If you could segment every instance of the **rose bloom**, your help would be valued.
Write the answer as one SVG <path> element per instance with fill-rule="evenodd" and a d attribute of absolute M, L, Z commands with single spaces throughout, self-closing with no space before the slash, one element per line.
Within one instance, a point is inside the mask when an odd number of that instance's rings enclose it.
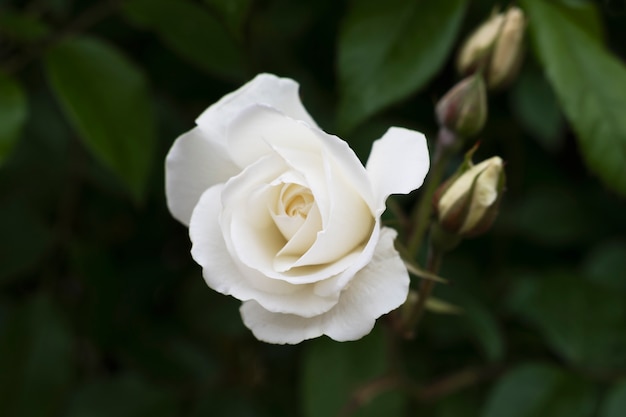
<path fill-rule="evenodd" d="M 258 339 L 272 343 L 296 343 L 325 334 L 338 341 L 357 340 L 370 332 L 377 318 L 400 306 L 408 295 L 409 275 L 393 244 L 397 232 L 381 225 L 380 217 L 390 194 L 406 194 L 420 186 L 429 168 L 429 157 L 425 138 L 421 133 L 393 126 L 374 145 L 365 168 L 345 141 L 320 129 L 300 102 L 297 82 L 263 73 L 236 91 L 227 95 L 204 111 L 196 121 L 197 126 L 176 140 L 166 158 L 166 192 L 168 207 L 175 218 L 189 227 L 192 257 L 201 267 L 206 284 L 217 291 L 243 301 L 240 311 L 245 324 Z"/>

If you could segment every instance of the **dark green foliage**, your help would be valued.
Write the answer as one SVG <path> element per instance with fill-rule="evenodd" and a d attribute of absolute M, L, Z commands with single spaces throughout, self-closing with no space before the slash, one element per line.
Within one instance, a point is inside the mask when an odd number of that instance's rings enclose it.
<path fill-rule="evenodd" d="M 299 80 L 303 102 L 320 126 L 333 133 L 338 130 L 364 160 L 372 144 L 391 125 L 422 130 L 433 143 L 437 131 L 433 104 L 458 80 L 452 61 L 462 41 L 496 6 L 494 1 L 322 0 L 58 0 L 23 2 L 0 0 L 0 417 L 133 417 L 137 416 L 322 417 L 353 410 L 353 416 L 487 417 L 621 417 L 626 415 L 626 131 L 625 10 L 612 1 L 521 0 L 530 20 L 525 64 L 512 89 L 489 96 L 489 118 L 475 160 L 499 155 L 506 161 L 507 189 L 495 228 L 481 238 L 466 241 L 445 257 L 441 274 L 452 284 L 435 288 L 435 296 L 464 310 L 460 315 L 425 314 L 415 341 L 396 338 L 386 317 L 379 320 L 372 334 L 357 342 L 339 343 L 323 338 L 292 346 L 272 346 L 256 341 L 240 320 L 238 301 L 209 290 L 191 257 L 187 230 L 170 216 L 164 199 L 164 157 L 177 136 L 194 127 L 194 119 L 211 104 L 259 72 L 267 71 Z M 396 199 L 399 208 L 411 209 L 420 192 Z M 402 223 L 389 211 L 383 218 L 394 226 Z"/>

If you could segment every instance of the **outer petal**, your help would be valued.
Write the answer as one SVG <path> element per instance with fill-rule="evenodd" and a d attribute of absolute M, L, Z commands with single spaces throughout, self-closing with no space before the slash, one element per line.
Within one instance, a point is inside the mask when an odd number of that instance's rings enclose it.
<path fill-rule="evenodd" d="M 221 293 L 233 296 L 243 301 L 255 299 L 265 308 L 272 311 L 284 313 L 295 313 L 305 316 L 312 316 L 321 314 L 332 308 L 337 302 L 340 294 L 333 294 L 325 297 L 315 294 L 312 284 L 294 285 L 278 280 L 269 278 L 258 272 L 249 268 L 232 258 L 226 246 L 219 223 L 221 208 L 221 196 L 223 185 L 216 185 L 205 192 L 201 197 L 192 215 L 189 231 L 192 244 L 191 254 L 194 260 L 202 267 L 203 276 L 208 286 Z"/>
<path fill-rule="evenodd" d="M 430 163 L 428 150 L 425 136 L 418 132 L 402 128 L 392 127 L 384 134 L 382 138 L 374 142 L 366 167 L 372 183 L 378 204 L 378 208 L 381 213 L 384 209 L 386 198 L 392 194 L 407 194 L 421 186 L 428 171 Z"/>
<path fill-rule="evenodd" d="M 214 185 L 225 181 L 239 171 L 236 165 L 230 160 L 224 147 L 212 136 L 194 127 L 194 129 L 182 135 L 175 141 L 166 158 L 166 197 L 169 210 L 176 219 L 188 226 L 191 218 L 191 214 L 201 195 L 205 190 Z"/>
<path fill-rule="evenodd" d="M 371 262 L 354 277 L 349 286 L 342 294 L 338 303 L 327 316 L 325 334 L 338 341 L 356 340 L 368 334 L 372 329 L 377 318 L 399 307 L 405 302 L 408 295 L 410 280 L 409 275 L 403 261 L 394 247 L 394 242 L 397 232 L 390 228 L 382 228 L 379 242 Z"/>
<path fill-rule="evenodd" d="M 312 126 L 318 127 L 301 103 L 298 92 L 299 86 L 294 80 L 287 78 L 280 78 L 272 74 L 259 74 L 252 80 L 234 92 L 228 94 L 207 109 L 195 121 L 201 129 L 214 132 L 219 135 L 220 139 L 225 141 L 225 136 L 227 128 L 233 119 L 238 115 L 241 110 L 254 104 L 263 104 L 277 109 L 294 119 L 301 120 Z"/>
<path fill-rule="evenodd" d="M 377 318 L 400 306 L 406 299 L 409 288 L 409 278 L 406 268 L 392 244 L 397 233 L 392 229 L 383 228 L 375 254 L 370 263 L 355 276 L 349 287 L 342 292 L 338 304 L 328 312 L 315 317 L 307 318 L 290 314 L 279 314 L 270 312 L 254 301 L 245 302 L 240 309 L 245 325 L 250 328 L 257 338 L 270 343 L 293 344 L 325 334 L 338 341 L 356 340 L 368 334 L 373 327 Z"/>

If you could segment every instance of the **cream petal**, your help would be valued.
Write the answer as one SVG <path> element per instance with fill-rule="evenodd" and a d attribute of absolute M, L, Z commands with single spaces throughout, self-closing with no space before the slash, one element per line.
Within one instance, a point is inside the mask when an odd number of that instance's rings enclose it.
<path fill-rule="evenodd" d="M 296 267 L 326 264 L 336 261 L 352 251 L 368 238 L 374 223 L 374 219 L 369 207 L 363 197 L 348 179 L 344 172 L 326 148 L 321 148 L 322 158 L 312 158 L 306 153 L 278 147 L 273 149 L 285 159 L 286 163 L 298 170 L 311 184 L 311 189 L 319 206 L 322 219 L 322 228 L 318 231 L 315 241 L 311 247 L 299 257 L 292 256 L 287 259 L 280 259 L 281 269 Z"/>
<path fill-rule="evenodd" d="M 230 253 L 248 267 L 259 271 L 264 277 L 300 285 L 315 283 L 343 273 L 347 269 L 351 267 L 360 256 L 361 247 L 356 247 L 354 253 L 347 254 L 335 262 L 312 266 L 302 266 L 282 272 L 276 269 L 270 255 L 278 253 L 279 244 L 276 230 L 268 229 L 267 218 L 259 210 L 266 203 L 256 203 L 251 201 L 260 183 L 275 185 L 283 179 L 298 181 L 303 177 L 308 181 L 305 174 L 289 172 L 289 167 L 278 153 L 272 153 L 253 164 L 227 182 L 222 193 L 223 209 L 221 222 L 225 241 Z M 319 297 L 335 297 L 335 293 L 320 293 Z M 325 179 L 311 179 L 323 184 Z M 284 270 L 288 267 L 281 263 L 280 269 Z M 324 194 L 325 190 L 320 190 L 318 194 Z M 258 210 L 251 210 L 254 206 Z M 234 232 L 230 227 L 235 227 Z M 323 189 L 327 187 L 319 185 Z M 255 246 L 249 250 L 249 246 Z"/>
<path fill-rule="evenodd" d="M 319 315 L 327 311 L 337 303 L 339 294 L 335 294 L 324 297 L 315 294 L 311 285 L 294 285 L 278 280 L 268 278 L 259 272 L 247 267 L 232 257 L 223 237 L 219 219 L 222 208 L 221 194 L 223 189 L 223 185 L 217 185 L 204 192 L 192 214 L 189 231 L 192 244 L 191 254 L 193 258 L 202 268 L 202 274 L 208 286 L 221 293 L 233 296 L 241 301 L 255 300 L 268 311 L 287 314 L 295 314 L 306 317 Z"/>
<path fill-rule="evenodd" d="M 374 226 L 374 218 L 363 200 L 359 196 L 351 195 L 347 189 L 343 192 L 333 193 L 331 214 L 323 224 L 323 230 L 318 233 L 315 242 L 308 251 L 301 256 L 292 266 L 295 267 L 324 264 L 334 262 L 342 258 L 357 248 L 361 247 L 370 237 Z"/>
<path fill-rule="evenodd" d="M 409 279 L 408 272 L 392 244 L 397 232 L 384 227 L 381 232 L 380 240 L 370 263 L 357 274 L 348 288 L 343 291 L 336 306 L 324 314 L 307 318 L 291 314 L 279 314 L 268 311 L 255 301 L 244 302 L 240 309 L 244 323 L 260 341 L 282 344 L 294 344 L 325 334 L 338 341 L 357 340 L 370 332 L 377 318 L 400 306 L 407 298 L 409 287 Z"/>
<path fill-rule="evenodd" d="M 318 233 L 322 228 L 322 219 L 318 208 L 315 203 L 309 212 L 307 217 L 302 224 L 280 251 L 276 255 L 274 262 L 274 267 L 279 272 L 283 272 L 289 269 L 312 245 L 315 241 Z"/>
<path fill-rule="evenodd" d="M 377 205 L 379 214 L 384 211 L 386 198 L 392 194 L 407 194 L 421 186 L 429 169 L 430 162 L 426 139 L 424 135 L 415 131 L 396 127 L 392 127 L 378 140 L 374 142 L 366 167 L 368 173 L 374 188 L 374 192 L 377 197 Z"/>
<path fill-rule="evenodd" d="M 405 302 L 408 295 L 410 280 L 409 275 L 403 261 L 394 247 L 394 240 L 397 234 L 395 230 L 388 228 L 382 228 L 379 241 L 371 261 L 357 273 L 341 296 L 339 301 L 334 308 L 323 315 L 327 316 L 325 327 L 325 334 L 337 341 L 354 340 L 359 339 L 370 332 L 374 325 L 377 318 L 399 307 Z"/>
<path fill-rule="evenodd" d="M 319 140 L 312 127 L 299 120 L 291 118 L 274 108 L 262 105 L 252 105 L 240 111 L 230 124 L 227 134 L 227 147 L 229 155 L 237 165 L 244 167 L 252 163 L 262 157 L 271 153 L 273 147 L 282 147 L 302 151 L 312 155 L 319 155 L 321 146 Z"/>
<path fill-rule="evenodd" d="M 243 322 L 252 332 L 257 339 L 268 343 L 279 344 L 297 344 L 305 340 L 316 338 L 324 334 L 323 321 L 320 316 L 308 318 L 297 315 L 274 313 L 264 309 L 257 301 L 246 301 L 241 305 L 240 310 Z"/>
<path fill-rule="evenodd" d="M 473 183 L 477 177 L 491 165 L 498 164 L 501 166 L 502 160 L 498 157 L 493 157 L 479 163 L 479 164 L 474 165 L 454 181 L 441 197 L 439 201 L 439 217 L 442 218 L 451 210 L 455 203 L 466 196 L 470 192 Z"/>
<path fill-rule="evenodd" d="M 175 218 L 185 225 L 189 225 L 191 214 L 200 196 L 205 190 L 214 185 L 223 182 L 240 171 L 238 167 L 231 161 L 224 146 L 213 136 L 195 128 L 182 135 L 175 141 L 166 158 L 165 175 L 167 204 L 170 211 Z"/>
<path fill-rule="evenodd" d="M 380 238 L 381 229 L 380 224 L 380 217 L 375 222 L 369 241 L 355 252 L 348 267 L 336 275 L 328 279 L 317 282 L 314 289 L 315 293 L 321 296 L 329 296 L 343 290 L 360 270 L 372 260 Z"/>
<path fill-rule="evenodd" d="M 216 133 L 225 145 L 227 129 L 233 119 L 237 117 L 240 111 L 254 104 L 263 104 L 276 109 L 294 119 L 303 121 L 312 126 L 318 126 L 308 113 L 301 103 L 298 92 L 299 86 L 294 80 L 286 78 L 280 78 L 272 74 L 260 74 L 237 90 L 228 94 L 204 111 L 196 120 L 197 125 L 203 130 Z"/>
<path fill-rule="evenodd" d="M 244 169 L 241 174 L 230 179 L 225 185 L 221 195 L 223 207 L 220 223 L 226 244 L 232 254 L 249 267 L 263 272 L 270 270 L 275 255 L 285 245 L 286 241 L 273 221 L 268 207 L 271 203 L 271 199 L 277 198 L 277 189 L 270 184 L 288 168 L 279 156 L 271 154 Z"/>

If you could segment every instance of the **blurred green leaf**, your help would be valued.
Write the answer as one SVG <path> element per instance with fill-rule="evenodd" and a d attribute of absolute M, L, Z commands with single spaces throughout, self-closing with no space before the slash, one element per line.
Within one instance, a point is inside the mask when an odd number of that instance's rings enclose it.
<path fill-rule="evenodd" d="M 501 216 L 498 220 L 501 227 L 531 240 L 536 243 L 548 246 L 563 246 L 583 242 L 593 231 L 595 223 L 593 219 L 588 216 L 586 210 L 578 201 L 579 196 L 565 187 L 547 186 L 541 186 L 529 190 L 525 192 L 524 198 L 512 204 L 502 211 Z"/>
<path fill-rule="evenodd" d="M 236 390 L 227 391 L 224 387 L 218 387 L 211 390 L 201 396 L 200 400 L 189 415 L 189 417 L 256 417 L 265 416 L 266 414 L 260 412 L 258 405 L 251 403 L 249 399 L 241 396 Z"/>
<path fill-rule="evenodd" d="M 41 20 L 23 13 L 19 13 L 8 9 L 1 12 L 0 15 L 0 33 L 11 39 L 23 42 L 33 42 L 38 41 L 48 35 L 50 31 L 47 25 Z"/>
<path fill-rule="evenodd" d="M 569 374 L 555 367 L 542 364 L 523 364 L 512 370 L 499 380 L 491 392 L 482 415 L 484 417 L 588 417 L 592 415 L 595 407 L 595 395 L 593 385 L 589 382 L 574 375 Z"/>
<path fill-rule="evenodd" d="M 203 0 L 207 5 L 213 8 L 217 12 L 233 34 L 238 37 L 242 37 L 243 33 L 243 25 L 248 15 L 254 0 Z"/>
<path fill-rule="evenodd" d="M 320 339 L 310 342 L 307 348 L 303 362 L 302 381 L 302 393 L 304 412 L 305 417 L 323 417 L 337 415 L 343 407 L 351 401 L 355 390 L 374 378 L 381 377 L 387 369 L 386 358 L 386 349 L 384 335 L 381 329 L 375 329 L 371 334 L 356 342 L 338 343 L 328 339 Z M 389 390 L 374 398 L 367 398 L 372 402 L 367 402 L 352 415 L 361 417 L 370 416 L 401 416 L 406 400 L 401 392 Z"/>
<path fill-rule="evenodd" d="M 223 343 L 230 339 L 249 334 L 249 330 L 243 325 L 239 311 L 241 303 L 232 297 L 226 297 L 217 293 L 207 286 L 200 274 L 196 272 L 190 276 L 181 278 L 182 287 L 178 297 L 177 309 L 179 320 L 183 323 L 190 333 L 208 345 L 214 346 L 219 342 Z"/>
<path fill-rule="evenodd" d="M 486 306 L 484 301 L 479 300 L 466 289 L 459 286 L 460 281 L 464 281 L 463 286 L 472 281 L 467 269 L 464 274 L 451 275 L 451 279 L 458 285 L 442 286 L 437 288 L 437 294 L 460 308 L 461 314 L 446 321 L 434 321 L 430 318 L 431 324 L 430 329 L 449 344 L 459 344 L 462 338 L 471 340 L 490 362 L 498 362 L 504 358 L 505 350 L 504 337 L 494 313 Z"/>
<path fill-rule="evenodd" d="M 435 417 L 479 417 L 482 404 L 482 395 L 474 389 L 466 389 L 459 392 L 448 395 L 443 398 L 437 403 Z"/>
<path fill-rule="evenodd" d="M 142 72 L 111 46 L 97 39 L 82 37 L 63 41 L 56 45 L 48 54 L 45 61 L 47 73 L 52 87 L 68 117 L 90 150 L 125 182 L 136 201 L 142 198 L 153 159 L 155 142 L 155 120 L 146 82 Z"/>
<path fill-rule="evenodd" d="M 18 202 L 15 201 L 0 207 L 0 285 L 11 281 L 19 275 L 35 268 L 45 254 L 52 242 L 52 235 L 49 229 L 43 222 L 39 215 Z"/>
<path fill-rule="evenodd" d="M 565 122 L 554 93 L 547 81 L 539 71 L 529 69 L 521 73 L 513 88 L 511 96 L 512 108 L 523 127 L 548 151 L 558 151 L 562 146 L 564 139 Z"/>
<path fill-rule="evenodd" d="M 0 337 L 0 414 L 4 417 L 36 417 L 57 416 L 65 404 L 71 380 L 74 372 L 72 363 L 73 343 L 69 328 L 63 317 L 48 298 L 44 296 L 36 296 L 23 305 L 16 308 L 10 316 Z"/>
<path fill-rule="evenodd" d="M 122 8 L 128 19 L 135 24 L 153 30 L 163 41 L 167 45 L 186 59 L 212 74 L 228 79 L 240 81 L 244 76 L 244 60 L 240 48 L 226 30 L 205 8 L 186 0 L 132 0 L 123 3 Z"/>
<path fill-rule="evenodd" d="M 27 103 L 26 98 L 21 88 L 14 79 L 0 72 L 0 166 L 9 154 L 20 135 L 23 126 L 27 116 Z"/>
<path fill-rule="evenodd" d="M 564 358 L 581 367 L 602 371 L 626 368 L 626 307 L 623 294 L 599 287 L 574 274 L 558 271 L 542 275 L 523 277 L 514 289 L 509 304 L 512 311 L 519 317 L 540 331 L 547 345 Z"/>
<path fill-rule="evenodd" d="M 599 245 L 592 250 L 585 259 L 583 263 L 583 271 L 586 278 L 595 283 L 610 289 L 626 291 L 626 257 L 626 242 L 620 241 L 611 241 L 605 242 Z"/>
<path fill-rule="evenodd" d="M 613 387 L 609 392 L 606 397 L 599 413 L 599 417 L 622 417 L 626 415 L 626 380 L 624 380 Z"/>
<path fill-rule="evenodd" d="M 341 98 L 339 106 L 339 127 L 348 131 L 379 110 L 411 95 L 426 84 L 443 65 L 457 35 L 466 4 L 464 0 L 436 1 L 390 0 L 383 2 L 376 0 L 355 0 L 350 3 L 350 8 L 340 32 L 338 58 Z"/>
<path fill-rule="evenodd" d="M 458 301 L 464 312 L 462 319 L 466 324 L 469 333 L 476 341 L 489 361 L 496 362 L 502 360 L 504 356 L 504 339 L 502 333 L 494 316 L 487 308 L 478 301 L 468 296 L 463 296 L 462 301 Z"/>
<path fill-rule="evenodd" d="M 157 417 L 168 417 L 180 415 L 173 393 L 166 389 L 150 383 L 139 376 L 131 374 L 128 374 L 106 380 L 89 382 L 78 389 L 70 405 L 67 417 L 142 417 L 146 416 Z"/>
<path fill-rule="evenodd" d="M 146 324 L 141 332 L 137 332 L 133 337 L 129 337 L 125 344 L 122 354 L 132 364 L 158 380 L 166 379 L 179 385 L 197 382 L 204 383 L 215 378 L 219 370 L 219 364 L 203 350 L 191 342 L 179 337 L 172 337 L 177 333 L 168 328 L 148 330 Z"/>
<path fill-rule="evenodd" d="M 559 0 L 559 8 L 562 13 L 566 15 L 568 19 L 575 23 L 578 27 L 586 32 L 590 36 L 599 42 L 604 42 L 605 35 L 605 31 L 601 16 L 597 5 L 593 1 L 585 0 Z"/>
<path fill-rule="evenodd" d="M 566 115 L 576 132 L 582 154 L 591 171 L 600 177 L 607 186 L 626 196 L 626 120 L 623 116 L 623 111 L 626 106 L 626 67 L 583 29 L 557 3 L 540 0 L 525 0 L 522 2 L 529 16 L 529 25 L 534 36 L 535 47 L 546 71 L 546 75 L 553 86 Z"/>

